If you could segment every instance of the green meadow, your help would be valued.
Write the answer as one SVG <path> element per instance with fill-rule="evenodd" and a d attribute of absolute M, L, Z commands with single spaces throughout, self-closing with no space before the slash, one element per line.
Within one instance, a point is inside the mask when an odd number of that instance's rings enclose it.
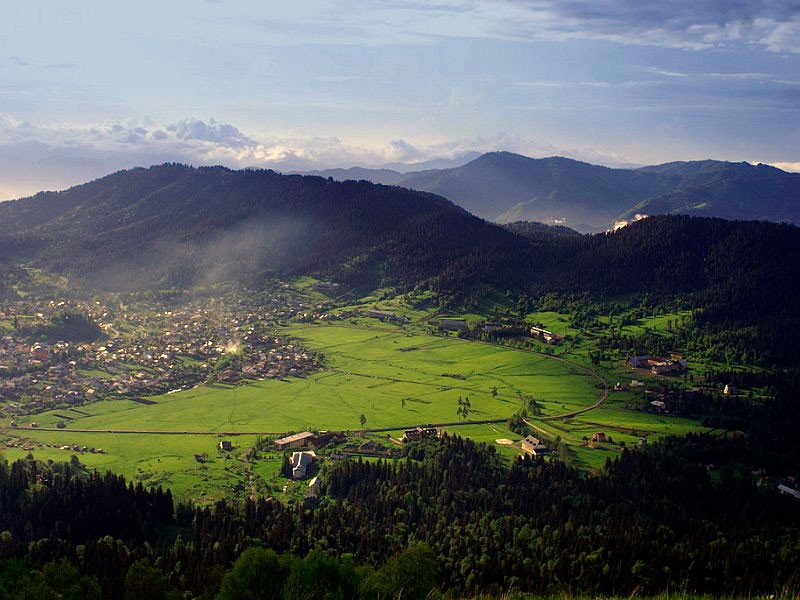
<path fill-rule="evenodd" d="M 534 396 L 542 405 L 544 416 L 555 415 L 589 405 L 600 396 L 596 380 L 576 368 L 540 354 L 449 337 L 407 333 L 398 328 L 380 323 L 370 327 L 332 325 L 296 325 L 282 329 L 283 334 L 325 355 L 325 369 L 306 378 L 256 381 L 241 385 L 213 384 L 151 398 L 154 404 L 146 405 L 129 400 L 112 400 L 72 410 L 55 410 L 32 417 L 41 427 L 51 427 L 68 415 L 67 429 L 175 431 L 180 432 L 282 432 L 307 429 L 361 430 L 360 415 L 366 416 L 366 428 L 397 428 L 430 422 L 444 423 L 457 421 L 458 397 L 470 398 L 471 409 L 467 420 L 506 419 L 521 408 L 521 394 Z"/>
<path fill-rule="evenodd" d="M 210 384 L 151 398 L 152 405 L 128 400 L 110 400 L 72 409 L 59 409 L 20 420 L 20 429 L 5 434 L 27 439 L 38 459 L 66 460 L 74 453 L 59 447 L 76 445 L 103 449 L 104 453 L 80 453 L 81 461 L 94 468 L 112 470 L 149 485 L 168 485 L 177 495 L 207 502 L 230 493 L 283 495 L 283 480 L 277 477 L 281 456 L 266 454 L 255 460 L 244 460 L 243 451 L 255 443 L 255 434 L 276 434 L 305 430 L 361 430 L 361 415 L 366 419 L 365 427 L 400 435 L 403 428 L 429 423 L 446 424 L 447 432 L 494 444 L 499 439 L 511 440 L 515 445 L 495 445 L 499 454 L 509 459 L 519 454 L 520 436 L 508 430 L 503 421 L 521 409 L 524 397 L 535 397 L 544 417 L 559 416 L 594 404 L 602 393 L 601 382 L 585 368 L 584 347 L 572 348 L 569 356 L 577 365 L 538 352 L 460 339 L 453 335 L 428 335 L 415 323 L 402 327 L 361 316 L 333 323 L 297 323 L 281 328 L 279 333 L 324 356 L 324 369 L 305 378 L 253 381 L 238 385 Z M 538 433 L 552 442 L 563 441 L 569 446 L 572 463 L 587 468 L 597 468 L 624 443 L 634 446 L 643 433 L 654 439 L 661 435 L 683 433 L 699 428 L 698 422 L 627 410 L 628 394 L 612 393 L 605 405 L 567 420 L 535 421 Z M 600 429 L 613 437 L 613 442 L 590 449 L 583 438 Z M 560 331 L 566 318 L 556 313 L 537 313 L 535 320 Z M 469 398 L 470 409 L 466 421 L 484 421 L 478 424 L 467 423 L 457 415 L 459 398 Z M 222 436 L 234 442 L 234 453 L 220 453 L 216 447 Z M 3 451 L 9 459 L 26 455 L 28 450 L 8 448 Z M 404 305 L 382 300 L 382 307 L 400 312 Z M 426 314 L 406 308 L 406 312 L 418 323 Z M 67 428 L 56 431 L 42 431 L 43 427 L 54 427 L 63 420 Z M 206 462 L 198 463 L 194 454 L 206 454 Z M 35 420 L 40 429 L 27 427 Z M 140 433 L 115 433 L 121 429 Z"/>
<path fill-rule="evenodd" d="M 38 460 L 68 461 L 72 455 L 77 455 L 83 464 L 102 471 L 109 470 L 125 475 L 129 480 L 147 485 L 161 485 L 171 488 L 176 495 L 202 502 L 207 502 L 224 495 L 231 495 L 245 484 L 243 464 L 233 453 L 224 453 L 218 450 L 218 437 L 206 435 L 174 435 L 90 433 L 64 431 L 23 432 L 28 439 L 47 445 L 34 448 L 30 451 Z M 26 457 L 28 451 L 15 448 L 5 448 L 2 453 L 7 460 Z M 75 445 L 104 450 L 102 454 L 59 449 L 65 445 Z M 235 446 L 251 446 L 254 442 L 254 436 L 231 438 Z M 207 454 L 206 462 L 202 464 L 195 461 L 194 454 Z"/>

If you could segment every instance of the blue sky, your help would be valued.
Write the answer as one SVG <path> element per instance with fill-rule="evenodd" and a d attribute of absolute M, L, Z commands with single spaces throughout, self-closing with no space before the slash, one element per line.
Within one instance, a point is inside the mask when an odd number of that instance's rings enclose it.
<path fill-rule="evenodd" d="M 119 2 L 40 0 L 8 0 L 0 25 L 0 198 L 63 187 L 122 168 L 169 161 L 236 166 L 267 166 L 282 170 L 419 162 L 439 157 L 457 160 L 467 152 L 503 149 L 533 156 L 564 155 L 607 165 L 713 158 L 769 163 L 800 171 L 800 2 L 581 0 L 386 0 L 216 1 L 186 0 Z"/>

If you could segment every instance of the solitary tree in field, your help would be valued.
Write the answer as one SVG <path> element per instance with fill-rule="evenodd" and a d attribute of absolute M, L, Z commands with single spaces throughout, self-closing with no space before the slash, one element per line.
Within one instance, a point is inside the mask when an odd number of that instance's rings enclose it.
<path fill-rule="evenodd" d="M 360 424 L 363 429 L 365 425 L 367 420 L 365 415 L 361 413 L 360 418 Z"/>
<path fill-rule="evenodd" d="M 457 416 L 463 420 L 466 420 L 468 416 L 470 408 L 470 402 L 468 397 L 462 399 L 459 395 L 458 401 Z"/>

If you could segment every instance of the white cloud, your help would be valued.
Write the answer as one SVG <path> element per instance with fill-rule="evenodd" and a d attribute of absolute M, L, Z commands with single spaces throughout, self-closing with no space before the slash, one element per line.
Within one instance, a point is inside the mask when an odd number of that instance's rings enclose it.
<path fill-rule="evenodd" d="M 354 45 L 425 44 L 444 38 L 475 38 L 517 40 L 603 40 L 626 44 L 699 50 L 734 44 L 762 46 L 773 52 L 800 52 L 800 9 L 795 1 L 768 0 L 764 2 L 737 0 L 702 2 L 695 0 L 673 0 L 659 3 L 635 0 L 441 0 L 430 2 L 407 0 L 307 0 L 301 3 L 243 3 L 212 12 L 214 25 L 221 28 L 246 26 L 250 32 L 246 40 L 262 39 L 265 32 L 269 33 L 268 43 L 279 45 L 326 44 Z M 212 15 L 205 15 L 205 20 L 212 21 Z"/>
<path fill-rule="evenodd" d="M 762 46 L 773 52 L 800 53 L 800 9 L 796 2 L 748 2 L 744 0 L 729 0 L 725 2 L 698 2 L 694 0 L 675 0 L 663 3 L 645 2 L 638 0 L 610 0 L 602 2 L 595 0 L 514 0 L 516 19 L 505 21 L 506 32 L 515 33 L 524 31 L 530 36 L 551 39 L 596 39 L 628 44 L 698 50 L 736 44 L 749 44 Z M 664 72 L 668 75 L 681 75 Z"/>
<path fill-rule="evenodd" d="M 778 162 L 774 163 L 771 163 L 771 165 L 782 170 L 790 172 L 795 172 L 800 173 L 800 162 Z"/>
<path fill-rule="evenodd" d="M 213 120 L 185 119 L 175 123 L 161 125 L 146 119 L 81 126 L 69 124 L 34 124 L 17 121 L 6 115 L 0 115 L 0 198 L 18 197 L 44 189 L 60 189 L 102 176 L 119 169 L 170 162 L 180 162 L 198 165 L 220 164 L 233 168 L 260 167 L 286 171 L 355 166 L 412 165 L 435 159 L 455 160 L 479 152 L 504 150 L 536 157 L 561 155 L 591 162 L 611 165 L 627 163 L 628 159 L 617 154 L 586 147 L 563 148 L 506 133 L 421 144 L 398 138 L 382 145 L 366 145 L 333 137 L 276 137 L 269 139 L 255 139 L 243 133 L 235 126 Z"/>
<path fill-rule="evenodd" d="M 783 52 L 800 53 L 800 15 L 795 15 L 794 18 L 788 21 L 779 22 L 772 19 L 757 19 L 754 23 L 754 29 L 761 35 L 754 42 L 766 46 L 770 51 L 777 52 Z"/>
<path fill-rule="evenodd" d="M 689 75 L 687 73 L 679 72 L 671 70 L 668 70 L 652 66 L 649 66 L 644 68 L 645 71 L 667 77 L 686 77 Z"/>
<path fill-rule="evenodd" d="M 185 119 L 167 127 L 168 131 L 172 131 L 179 140 L 195 140 L 211 142 L 236 147 L 245 147 L 251 145 L 255 142 L 243 134 L 235 127 L 231 125 L 217 122 L 213 118 L 207 123 L 200 119 Z"/>

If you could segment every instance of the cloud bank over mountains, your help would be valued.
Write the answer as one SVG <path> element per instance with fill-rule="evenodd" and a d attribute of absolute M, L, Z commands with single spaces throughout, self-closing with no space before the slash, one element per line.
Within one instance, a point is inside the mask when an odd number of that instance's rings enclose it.
<path fill-rule="evenodd" d="M 39 125 L 0 115 L 0 199 L 19 197 L 47 189 L 60 189 L 102 176 L 117 170 L 166 162 L 178 162 L 196 165 L 222 165 L 237 169 L 249 167 L 270 168 L 284 172 L 359 165 L 377 167 L 387 165 L 402 170 L 413 170 L 426 161 L 442 159 L 458 163 L 485 151 L 504 150 L 538 157 L 562 155 L 598 164 L 619 165 L 629 162 L 625 157 L 590 148 L 562 148 L 506 133 L 425 144 L 414 144 L 401 139 L 391 140 L 382 145 L 364 145 L 332 137 L 279 137 L 256 139 L 229 123 L 189 118 L 170 124 L 159 124 L 149 119 L 81 126 L 66 124 Z"/>
<path fill-rule="evenodd" d="M 239 167 L 270 167 L 285 171 L 335 167 L 427 164 L 431 159 L 461 160 L 478 151 L 505 150 L 538 157 L 559 154 L 606 165 L 711 158 L 797 165 L 800 130 L 800 0 L 643 2 L 634 0 L 312 0 L 302 2 L 142 0 L 134 7 L 92 0 L 77 4 L 43 0 L 35 3 L 9 3 L 0 40 L 0 198 L 63 187 L 127 167 L 171 161 Z"/>

